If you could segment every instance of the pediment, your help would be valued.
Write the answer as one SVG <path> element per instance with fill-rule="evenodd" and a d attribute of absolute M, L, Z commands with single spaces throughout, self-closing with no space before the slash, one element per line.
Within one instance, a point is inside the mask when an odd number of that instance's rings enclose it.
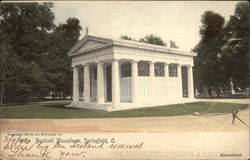
<path fill-rule="evenodd" d="M 107 43 L 95 41 L 93 40 L 88 40 L 75 51 L 77 52 L 82 52 L 96 48 L 101 47 L 107 44 Z"/>
<path fill-rule="evenodd" d="M 81 53 L 92 50 L 103 47 L 113 42 L 109 39 L 106 39 L 94 37 L 93 37 L 88 36 L 84 38 L 75 45 L 68 53 L 69 56 L 72 55 L 76 54 Z"/>

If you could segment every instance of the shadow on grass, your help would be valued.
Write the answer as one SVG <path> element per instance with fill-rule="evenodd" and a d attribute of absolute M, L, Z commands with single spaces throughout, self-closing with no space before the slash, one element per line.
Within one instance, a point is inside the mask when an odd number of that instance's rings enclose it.
<path fill-rule="evenodd" d="M 66 104 L 41 104 L 42 107 L 46 107 L 59 109 L 63 109 L 67 108 L 74 109 L 78 109 L 76 108 L 70 107 L 66 107 L 64 106 L 69 104 L 68 103 Z"/>

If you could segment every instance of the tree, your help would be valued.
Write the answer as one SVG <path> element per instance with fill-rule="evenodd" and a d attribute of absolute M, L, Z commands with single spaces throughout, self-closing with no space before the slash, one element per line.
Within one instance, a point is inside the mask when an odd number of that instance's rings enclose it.
<path fill-rule="evenodd" d="M 45 92 L 51 84 L 44 78 L 47 71 L 43 70 L 44 64 L 43 54 L 47 52 L 49 32 L 54 26 L 53 19 L 54 21 L 54 15 L 50 9 L 54 5 L 51 3 L 0 3 L 0 30 L 1 62 L 1 84 L 5 83 L 1 89 L 1 92 L 5 91 L 5 95 L 12 101 L 18 97 L 23 102 L 27 101 L 29 96 L 39 96 Z"/>
<path fill-rule="evenodd" d="M 132 40 L 132 37 L 130 37 L 126 35 L 122 35 L 121 34 L 120 39 L 127 40 Z"/>
<path fill-rule="evenodd" d="M 223 23 L 224 19 L 223 17 L 211 11 L 205 12 L 202 16 L 202 26 L 200 30 L 201 40 L 193 50 L 199 54 L 194 59 L 194 78 L 196 86 L 207 86 L 209 91 L 211 86 L 218 87 L 225 87 L 229 85 L 229 81 L 232 77 L 235 86 L 243 88 L 248 87 L 250 82 L 249 75 L 249 55 L 248 50 L 249 34 L 248 30 L 249 24 L 249 2 L 239 2 L 236 6 L 234 15 L 230 17 L 229 22 Z"/>
<path fill-rule="evenodd" d="M 218 88 L 221 84 L 223 81 L 223 75 L 221 65 L 221 59 L 220 52 L 223 41 L 221 41 L 221 36 L 223 36 L 222 31 L 221 33 L 224 22 L 224 18 L 220 15 L 211 11 L 206 11 L 202 16 L 201 20 L 202 24 L 202 28 L 201 26 L 200 31 L 201 38 L 200 42 L 195 46 L 194 51 L 198 53 L 196 57 L 194 59 L 194 79 L 196 86 L 206 86 L 211 97 L 211 87 L 214 86 L 218 89 Z"/>
<path fill-rule="evenodd" d="M 224 18 L 220 15 L 212 11 L 206 11 L 202 16 L 201 20 L 202 24 L 202 25 L 200 29 L 200 33 L 202 41 L 204 41 L 204 42 L 212 38 L 218 34 L 222 27 L 224 23 Z"/>
<path fill-rule="evenodd" d="M 80 35 L 80 30 L 82 30 L 79 20 L 75 18 L 68 18 L 65 24 L 59 24 L 51 35 L 50 43 L 51 45 L 48 53 L 50 54 L 48 56 L 50 60 L 49 62 L 50 66 L 48 66 L 48 80 L 54 85 L 51 89 L 55 94 L 61 98 L 62 95 L 65 99 L 65 97 L 71 95 L 71 90 L 72 82 L 72 78 L 71 63 L 66 53 L 78 42 Z"/>
<path fill-rule="evenodd" d="M 174 41 L 170 40 L 170 48 L 179 48 Z"/>
<path fill-rule="evenodd" d="M 70 61 L 66 53 L 76 44 L 79 38 L 81 28 L 79 20 L 75 18 L 70 18 L 63 24 L 59 24 L 57 27 L 54 23 L 54 15 L 51 9 L 53 7 L 53 3 L 0 3 L 0 52 L 1 86 L 1 105 L 4 98 L 6 102 L 26 102 L 29 100 L 36 100 L 44 97 L 52 91 L 61 96 L 71 95 L 71 89 L 72 77 Z"/>
<path fill-rule="evenodd" d="M 249 53 L 249 44 L 250 40 L 249 35 L 249 30 L 248 30 L 250 25 L 249 18 L 250 6 L 249 2 L 239 2 L 236 6 L 235 10 L 234 15 L 230 17 L 230 19 L 225 28 L 225 37 L 223 38 L 227 39 L 222 48 L 222 57 L 224 62 L 223 66 L 225 69 L 225 73 L 229 79 L 230 76 L 234 81 L 234 82 L 237 86 L 242 88 L 249 87 L 250 83 L 249 64 L 250 60 Z"/>
<path fill-rule="evenodd" d="M 137 41 L 139 42 L 151 44 L 163 46 L 166 46 L 166 44 L 162 39 L 160 36 L 156 36 L 156 35 L 151 34 L 146 36 L 145 37 L 140 39 L 139 41 L 133 38 L 126 35 L 122 35 L 121 34 L 120 39 L 127 40 Z M 174 44 L 176 43 L 172 41 L 175 46 L 171 48 L 177 47 L 177 48 L 179 47 Z"/>
<path fill-rule="evenodd" d="M 140 39 L 139 42 L 141 42 L 145 43 L 158 45 L 162 46 L 166 46 L 166 42 L 165 44 L 161 37 L 151 34 L 146 36 L 145 37 Z"/>

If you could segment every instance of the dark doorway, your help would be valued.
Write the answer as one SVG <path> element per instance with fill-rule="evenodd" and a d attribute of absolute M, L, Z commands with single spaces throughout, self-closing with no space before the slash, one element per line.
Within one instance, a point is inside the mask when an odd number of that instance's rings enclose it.
<path fill-rule="evenodd" d="M 110 102 L 112 101 L 112 66 L 111 65 L 107 65 L 106 70 L 106 76 L 107 80 L 106 82 L 107 90 L 107 101 Z"/>
<path fill-rule="evenodd" d="M 91 66 L 90 69 L 90 98 L 91 102 L 96 102 L 97 98 L 97 67 L 95 66 Z"/>
<path fill-rule="evenodd" d="M 183 97 L 188 97 L 188 80 L 187 67 L 183 66 L 185 67 L 181 67 L 182 77 L 182 87 Z"/>

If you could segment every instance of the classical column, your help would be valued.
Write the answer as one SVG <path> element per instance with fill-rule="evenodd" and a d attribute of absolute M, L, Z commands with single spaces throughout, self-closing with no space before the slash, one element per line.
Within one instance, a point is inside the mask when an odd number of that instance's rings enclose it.
<path fill-rule="evenodd" d="M 113 107 L 116 107 L 114 106 L 120 103 L 120 78 L 119 69 L 118 60 L 113 60 L 112 63 L 112 99 Z"/>
<path fill-rule="evenodd" d="M 90 103 L 90 77 L 89 68 L 89 64 L 85 64 L 84 67 L 84 102 L 86 103 Z"/>
<path fill-rule="evenodd" d="M 74 66 L 73 69 L 73 102 L 79 102 L 79 68 L 76 66 Z"/>
<path fill-rule="evenodd" d="M 154 95 L 155 97 L 155 80 L 154 76 L 155 76 L 154 66 L 154 62 L 150 61 L 149 64 L 149 73 L 150 71 L 149 75 L 150 74 L 151 88 L 151 102 L 153 102 L 155 98 Z"/>
<path fill-rule="evenodd" d="M 103 62 L 98 62 L 97 65 L 97 103 L 99 104 L 103 104 L 104 102 L 104 77 Z"/>
<path fill-rule="evenodd" d="M 164 73 L 166 85 L 166 93 L 165 91 L 167 97 L 169 94 L 169 73 L 168 64 L 166 63 L 164 63 Z"/>
<path fill-rule="evenodd" d="M 132 101 L 133 103 L 137 103 L 138 101 L 138 65 L 137 61 L 132 61 L 131 63 L 131 67 L 132 83 Z"/>
<path fill-rule="evenodd" d="M 181 65 L 179 64 L 177 64 L 177 73 L 179 84 L 179 95 L 182 99 L 183 98 L 183 94 L 182 85 L 182 78 Z"/>
<path fill-rule="evenodd" d="M 186 67 L 188 68 L 188 97 L 190 98 L 194 98 L 194 94 L 193 81 L 193 73 L 192 66 L 191 66 Z"/>

